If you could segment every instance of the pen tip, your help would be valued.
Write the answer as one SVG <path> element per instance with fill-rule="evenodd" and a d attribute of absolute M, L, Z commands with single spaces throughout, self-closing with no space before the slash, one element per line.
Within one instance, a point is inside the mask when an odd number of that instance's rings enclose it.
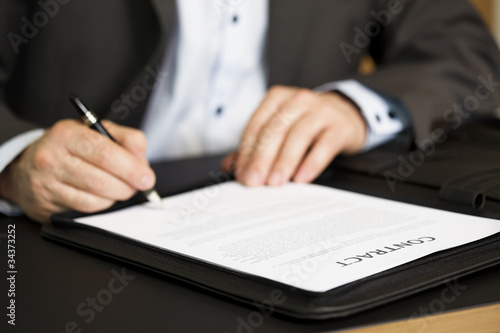
<path fill-rule="evenodd" d="M 147 197 L 148 201 L 152 203 L 156 208 L 163 208 L 163 203 L 161 198 L 158 193 L 155 190 L 151 190 L 147 195 Z"/>

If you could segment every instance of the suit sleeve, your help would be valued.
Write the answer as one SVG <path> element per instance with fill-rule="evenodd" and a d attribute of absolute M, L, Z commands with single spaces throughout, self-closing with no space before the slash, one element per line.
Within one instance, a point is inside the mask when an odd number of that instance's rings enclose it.
<path fill-rule="evenodd" d="M 21 18 L 26 15 L 26 6 L 24 1 L 14 0 L 5 0 L 0 2 L 0 36 L 4 36 L 0 40 L 0 135 L 0 145 L 18 134 L 31 130 L 40 126 L 23 120 L 16 116 L 9 106 L 5 91 L 8 82 L 11 77 L 15 67 L 17 57 L 20 49 L 24 44 L 29 43 L 29 40 L 24 38 L 21 31 L 21 27 L 22 23 Z"/>
<path fill-rule="evenodd" d="M 369 51 L 377 65 L 377 70 L 373 74 L 365 76 L 356 76 L 355 79 L 376 91 L 392 96 L 401 101 L 409 112 L 416 140 L 428 138 L 433 128 L 440 127 L 455 129 L 474 114 L 490 114 L 500 103 L 500 53 L 494 41 L 477 12 L 467 0 L 419 0 L 397 1 L 378 1 L 378 13 L 390 14 L 380 18 L 382 32 L 370 40 Z"/>

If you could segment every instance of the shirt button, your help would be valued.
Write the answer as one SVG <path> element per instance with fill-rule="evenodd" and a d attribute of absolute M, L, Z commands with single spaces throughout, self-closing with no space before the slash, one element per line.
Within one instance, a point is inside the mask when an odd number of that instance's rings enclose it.
<path fill-rule="evenodd" d="M 219 116 L 221 115 L 223 111 L 223 107 L 221 106 L 217 108 L 216 111 L 216 115 Z"/>
<path fill-rule="evenodd" d="M 238 16 L 236 15 L 234 15 L 232 21 L 234 22 L 232 23 L 237 23 L 238 21 Z"/>

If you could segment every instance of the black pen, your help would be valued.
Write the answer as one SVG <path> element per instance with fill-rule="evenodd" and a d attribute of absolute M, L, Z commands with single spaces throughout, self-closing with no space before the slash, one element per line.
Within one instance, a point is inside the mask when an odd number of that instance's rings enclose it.
<path fill-rule="evenodd" d="M 83 122 L 91 128 L 97 131 L 115 142 L 117 142 L 102 125 L 97 116 L 92 113 L 84 104 L 79 97 L 74 94 L 70 94 L 70 101 L 75 107 L 81 115 Z M 153 203 L 155 207 L 161 208 L 163 207 L 161 198 L 155 189 L 153 188 L 147 191 L 142 191 L 142 192 L 149 202 Z"/>

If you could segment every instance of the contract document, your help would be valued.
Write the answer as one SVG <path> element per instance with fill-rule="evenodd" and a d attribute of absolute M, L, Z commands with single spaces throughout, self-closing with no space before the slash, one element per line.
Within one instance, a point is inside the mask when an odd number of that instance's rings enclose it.
<path fill-rule="evenodd" d="M 269 187 L 249 188 L 234 182 L 228 182 L 169 197 L 163 199 L 164 210 L 154 208 L 147 203 L 109 213 L 79 218 L 75 222 L 95 227 L 153 246 L 250 275 L 262 277 L 311 292 L 323 292 L 406 263 L 439 251 L 459 246 L 500 232 L 500 221 L 448 212 L 354 193 L 317 185 L 290 183 L 281 187 Z"/>

